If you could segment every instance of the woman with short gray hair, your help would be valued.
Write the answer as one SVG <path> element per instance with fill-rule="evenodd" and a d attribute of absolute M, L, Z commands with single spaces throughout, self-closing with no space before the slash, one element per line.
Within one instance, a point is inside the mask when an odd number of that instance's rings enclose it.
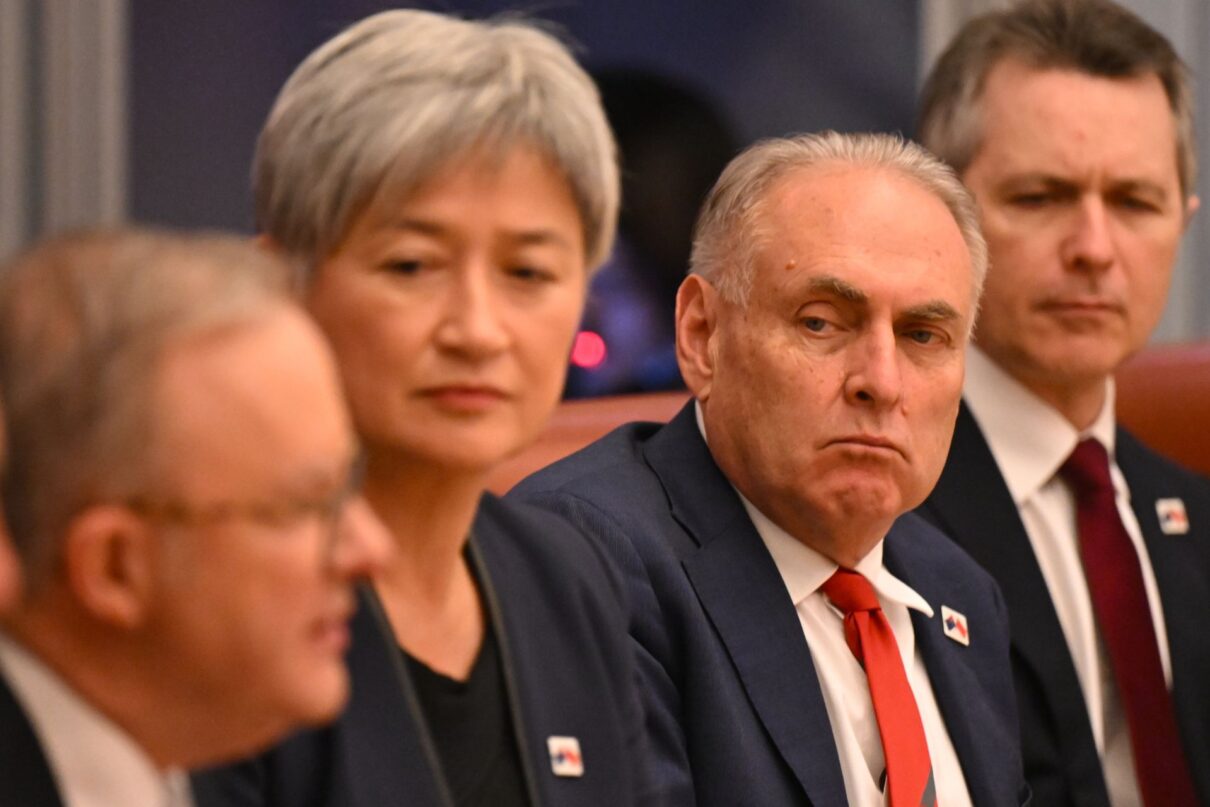
<path fill-rule="evenodd" d="M 619 583 L 598 549 L 566 523 L 484 493 L 489 472 L 537 437 L 559 398 L 591 271 L 607 257 L 614 236 L 619 190 L 614 144 L 594 85 L 561 43 L 532 24 L 509 19 L 475 22 L 419 11 L 389 11 L 359 22 L 312 53 L 285 84 L 260 135 L 254 169 L 257 218 L 264 242 L 292 260 L 309 309 L 333 343 L 365 455 L 365 495 L 394 536 L 395 557 L 363 593 L 351 636 L 352 701 L 346 713 L 332 728 L 304 734 L 254 761 L 196 779 L 200 805 L 622 805 L 640 802 L 643 728 Z"/>

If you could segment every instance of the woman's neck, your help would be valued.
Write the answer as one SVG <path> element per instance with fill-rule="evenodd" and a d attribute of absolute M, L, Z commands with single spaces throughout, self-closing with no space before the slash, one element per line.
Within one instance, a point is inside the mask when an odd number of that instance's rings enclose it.
<path fill-rule="evenodd" d="M 436 671 L 461 680 L 468 675 L 482 641 L 485 622 L 477 586 L 464 551 L 484 487 L 484 475 L 401 462 L 376 461 L 371 457 L 367 467 L 365 496 L 394 539 L 396 553 L 373 581 L 392 626 L 397 642 L 411 654 Z"/>

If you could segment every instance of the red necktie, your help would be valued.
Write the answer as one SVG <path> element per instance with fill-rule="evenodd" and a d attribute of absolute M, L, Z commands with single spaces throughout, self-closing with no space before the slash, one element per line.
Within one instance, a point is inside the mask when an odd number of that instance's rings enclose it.
<path fill-rule="evenodd" d="M 869 582 L 861 574 L 841 568 L 821 587 L 824 593 L 844 614 L 845 638 L 855 657 L 865 670 L 885 757 L 890 807 L 936 807 L 935 787 L 925 734 L 894 635 Z"/>
<path fill-rule="evenodd" d="M 1082 440 L 1060 471 L 1073 490 L 1077 504 L 1077 523 L 1083 565 L 1099 629 L 1106 648 L 1130 731 L 1135 771 L 1143 801 L 1147 807 L 1195 807 L 1198 803 L 1180 741 L 1174 708 L 1165 682 L 1156 637 L 1137 552 L 1119 516 L 1105 448 L 1095 439 Z"/>

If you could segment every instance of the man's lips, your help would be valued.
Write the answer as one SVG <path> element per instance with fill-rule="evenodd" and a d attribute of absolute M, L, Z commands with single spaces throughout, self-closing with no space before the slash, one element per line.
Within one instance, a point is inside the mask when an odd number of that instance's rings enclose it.
<path fill-rule="evenodd" d="M 349 624 L 352 614 L 351 609 L 342 609 L 339 613 L 317 620 L 313 628 L 313 636 L 323 651 L 342 655 L 346 652 L 350 644 L 350 635 Z"/>
<path fill-rule="evenodd" d="M 893 452 L 903 456 L 904 452 L 896 442 L 887 438 L 878 435 L 854 434 L 831 439 L 827 442 L 826 446 L 833 447 L 867 449 L 871 450 Z"/>
<path fill-rule="evenodd" d="M 1076 315 L 1090 315 L 1121 314 L 1124 310 L 1124 306 L 1116 300 L 1090 297 L 1068 297 L 1066 298 L 1052 298 L 1041 301 L 1037 306 L 1040 310 L 1050 313 Z"/>

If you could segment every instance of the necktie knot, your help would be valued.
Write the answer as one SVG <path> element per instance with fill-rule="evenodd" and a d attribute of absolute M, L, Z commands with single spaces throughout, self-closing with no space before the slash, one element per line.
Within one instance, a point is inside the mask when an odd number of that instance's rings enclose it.
<path fill-rule="evenodd" d="M 1095 493 L 1112 492 L 1113 488 L 1109 470 L 1109 461 L 1107 452 L 1100 442 L 1090 437 L 1081 441 L 1059 470 L 1079 497 Z"/>
<path fill-rule="evenodd" d="M 836 607 L 846 614 L 865 611 L 872 611 L 880 608 L 879 602 L 872 586 L 867 579 L 858 573 L 844 568 L 839 568 L 822 586 L 823 593 Z"/>

